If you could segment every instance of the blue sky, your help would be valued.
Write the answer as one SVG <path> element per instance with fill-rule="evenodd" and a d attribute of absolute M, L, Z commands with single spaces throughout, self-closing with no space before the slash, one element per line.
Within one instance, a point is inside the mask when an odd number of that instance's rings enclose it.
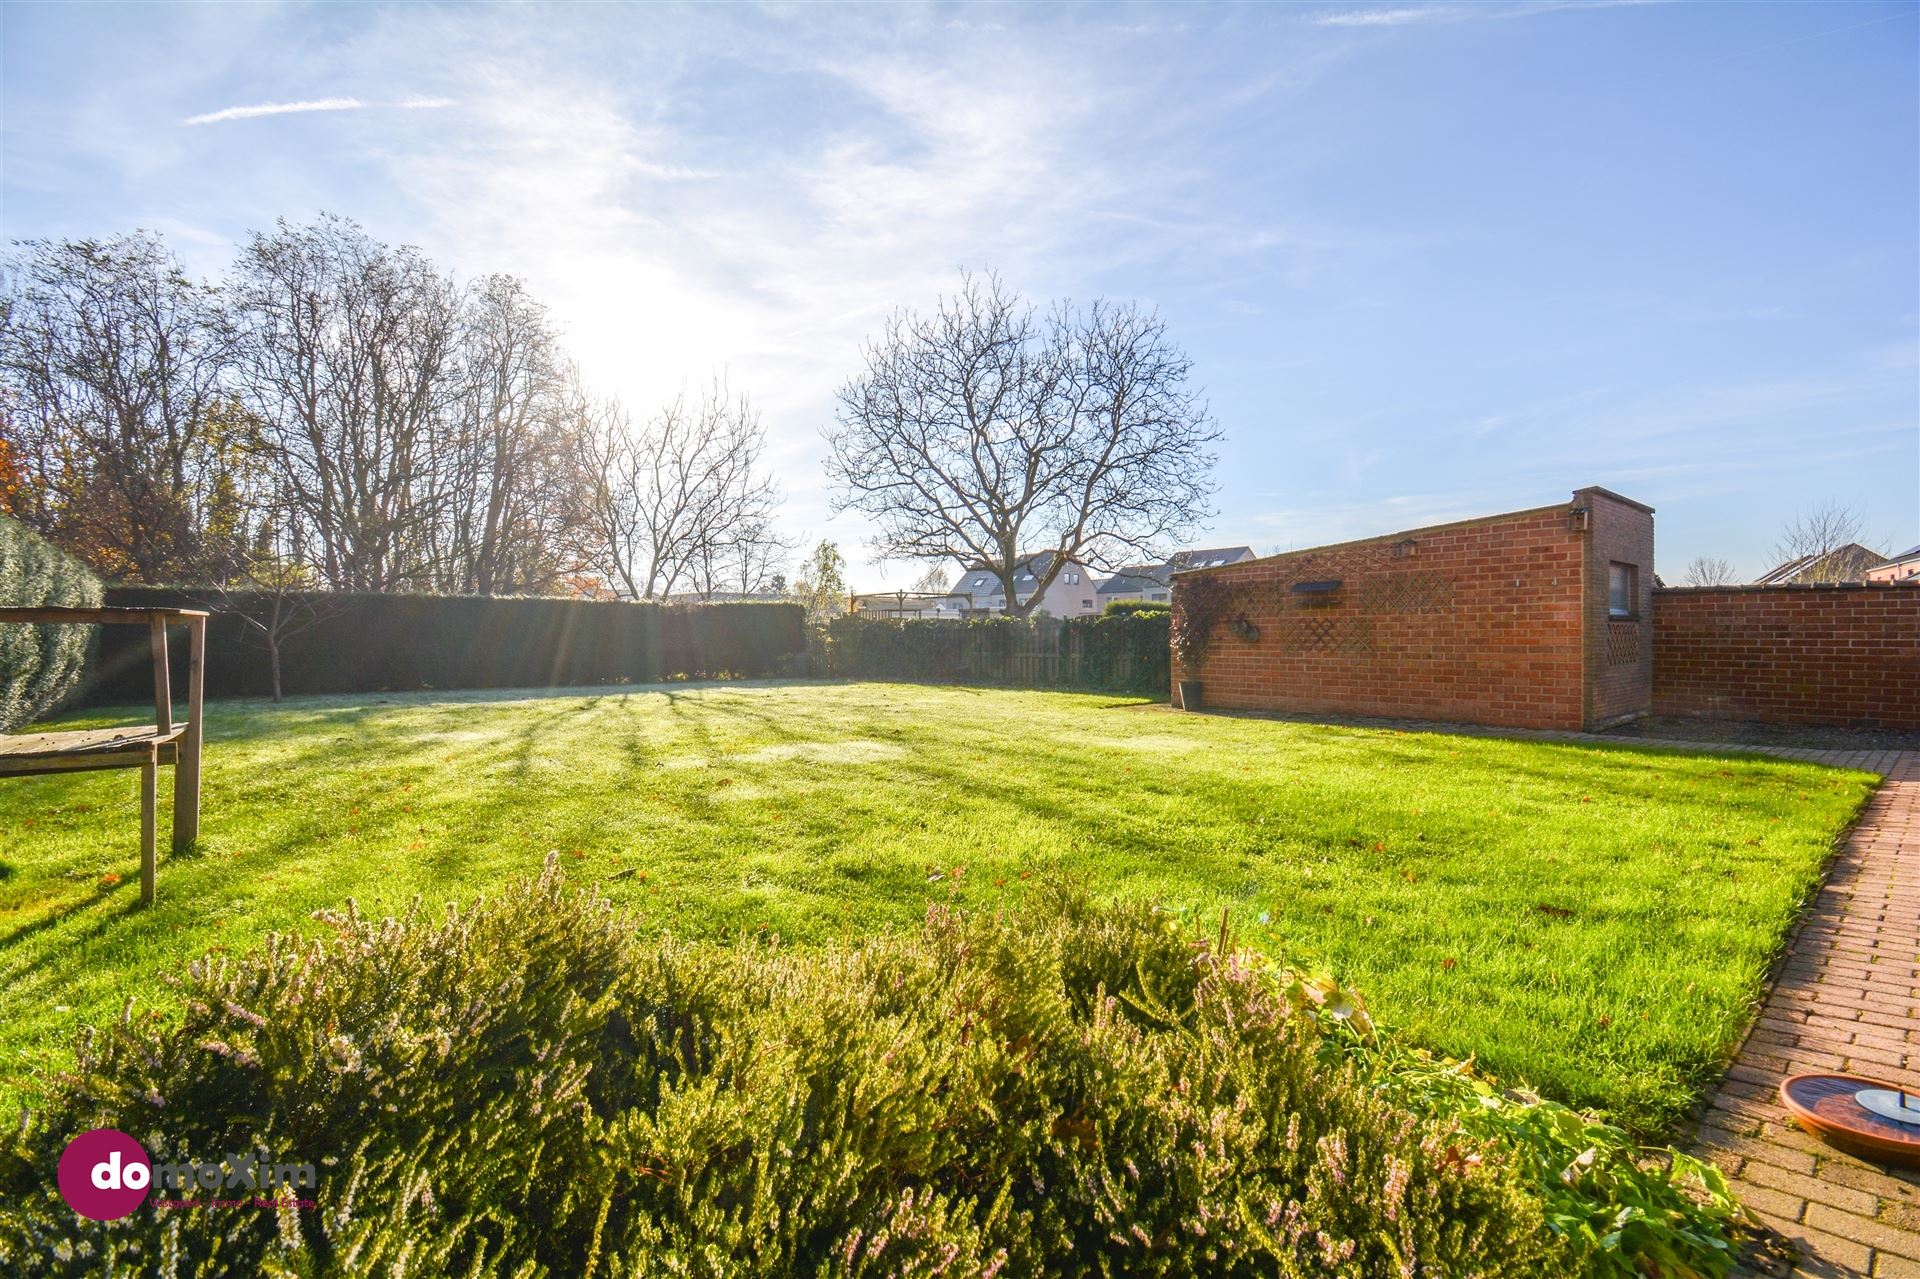
<path fill-rule="evenodd" d="M 841 539 L 862 586 L 903 585 L 917 569 L 867 563 L 856 521 L 828 518 L 819 432 L 867 334 L 894 305 L 928 305 L 963 267 L 992 267 L 1030 296 L 1138 298 L 1161 308 L 1227 431 L 1212 541 L 1289 548 L 1564 499 L 1576 486 L 1599 482 L 1658 507 L 1658 568 L 1671 579 L 1699 552 L 1757 574 L 1786 517 L 1829 498 L 1857 505 L 1879 550 L 1920 543 L 1920 5 L 1892 4 L 1389 4 L 1202 7 L 32 6 L 0 8 L 0 227 L 9 239 L 161 229 L 197 269 L 217 273 L 247 229 L 335 210 L 466 273 L 523 274 L 558 313 L 591 380 L 642 405 L 723 366 L 764 411 L 795 537 Z M 319 103 L 327 108 L 250 114 L 234 108 Z"/>

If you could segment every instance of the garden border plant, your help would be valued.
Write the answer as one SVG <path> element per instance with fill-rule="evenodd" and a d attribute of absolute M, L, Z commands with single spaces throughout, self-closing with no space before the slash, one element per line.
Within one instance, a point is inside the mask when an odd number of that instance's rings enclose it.
<path fill-rule="evenodd" d="M 1733 1212 L 1709 1183 L 1705 1208 L 1681 1193 L 1693 1165 L 1659 1178 L 1589 1141 L 1593 1127 L 1527 1098 L 1501 1098 L 1457 1064 L 1417 1067 L 1380 1045 L 1358 997 L 1152 908 L 1057 891 L 1017 916 L 931 908 L 920 930 L 804 953 L 757 941 L 724 948 L 648 939 L 596 893 L 566 890 L 552 857 L 544 874 L 439 920 L 324 913 L 331 943 L 283 937 L 237 959 L 203 957 L 187 973 L 183 1017 L 128 1016 L 83 1038 L 77 1066 L 50 1111 L 27 1117 L 0 1151 L 0 1263 L 19 1275 L 75 1275 L 128 1264 L 180 1274 L 370 1275 L 408 1268 L 479 1275 L 1184 1275 L 1481 1276 L 1723 1273 Z M 81 1222 L 58 1201 L 50 1170 L 72 1134 L 107 1125 L 137 1135 L 157 1162 L 254 1149 L 320 1167 L 314 1206 L 231 1214 L 152 1206 L 114 1223 Z M 1652 1203 L 1660 1231 L 1634 1231 Z"/>

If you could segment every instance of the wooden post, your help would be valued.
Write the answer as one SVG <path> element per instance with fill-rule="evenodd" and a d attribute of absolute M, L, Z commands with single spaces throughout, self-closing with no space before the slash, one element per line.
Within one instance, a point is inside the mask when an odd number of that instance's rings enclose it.
<path fill-rule="evenodd" d="M 161 735 L 171 732 L 173 727 L 166 619 L 157 614 L 149 618 L 150 643 L 155 681 L 155 704 L 156 726 Z"/>
<path fill-rule="evenodd" d="M 188 618 L 189 644 L 189 664 L 187 698 L 187 720 L 184 736 L 177 746 L 174 771 L 173 848 L 177 853 L 191 848 L 197 840 L 199 830 L 204 668 L 207 618 Z"/>
<path fill-rule="evenodd" d="M 149 745 L 147 756 L 140 768 L 141 835 L 140 898 L 142 905 L 151 904 L 155 896 L 156 866 L 156 829 L 157 747 Z"/>

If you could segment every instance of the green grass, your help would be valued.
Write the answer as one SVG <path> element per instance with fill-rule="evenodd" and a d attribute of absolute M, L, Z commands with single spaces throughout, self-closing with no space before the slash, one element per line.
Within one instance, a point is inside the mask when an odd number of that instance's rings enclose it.
<path fill-rule="evenodd" d="M 207 950 L 239 950 L 352 896 L 372 912 L 480 893 L 560 852 L 564 866 L 676 935 L 720 937 L 767 929 L 801 944 L 914 922 L 930 897 L 981 905 L 1018 899 L 1040 880 L 1076 878 L 1102 894 L 1149 894 L 1216 926 L 1224 906 L 1242 935 L 1359 985 L 1380 1021 L 1427 1045 L 1651 1132 L 1677 1119 L 1728 1055 L 1794 911 L 1873 782 L 1870 775 L 1769 760 L 1189 716 L 1101 696 L 874 684 L 683 685 L 578 695 L 492 694 L 393 695 L 211 705 L 202 847 L 161 863 L 158 906 L 137 907 L 135 774 L 122 772 L 0 783 L 0 1089 L 31 1097 L 44 1073 L 67 1061 L 73 1031 L 114 1014 L 126 998 L 165 1005 L 165 977 Z"/>

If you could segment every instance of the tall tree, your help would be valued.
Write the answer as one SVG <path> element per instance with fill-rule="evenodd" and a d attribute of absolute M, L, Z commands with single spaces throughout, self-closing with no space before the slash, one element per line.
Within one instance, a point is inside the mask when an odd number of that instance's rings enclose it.
<path fill-rule="evenodd" d="M 605 402 L 589 413 L 586 427 L 577 436 L 583 451 L 582 468 L 591 484 L 587 528 L 581 547 L 587 559 L 618 592 L 629 598 L 649 599 L 683 590 L 709 590 L 739 567 L 742 581 L 756 582 L 769 575 L 784 547 L 772 532 L 772 518 L 780 499 L 777 485 L 761 467 L 766 440 L 757 415 L 744 396 L 733 393 L 721 379 L 692 400 L 684 393 L 645 422 L 637 424 L 617 402 Z"/>
<path fill-rule="evenodd" d="M 279 222 L 274 233 L 253 235 L 235 266 L 232 290 L 241 375 L 275 445 L 274 457 L 297 518 L 310 534 L 310 548 L 325 585 L 336 589 L 377 591 L 431 585 L 431 529 L 442 513 L 432 503 L 431 445 L 456 392 L 449 368 L 456 355 L 460 303 L 452 282 L 416 250 L 382 245 L 349 219 L 325 215 L 308 227 Z"/>
<path fill-rule="evenodd" d="M 0 312 L 0 389 L 8 409 L 0 418 L 0 446 L 19 487 L 8 501 L 13 513 L 111 578 L 152 582 L 172 581 L 208 556 L 202 541 L 220 520 L 216 506 L 225 471 L 236 459 L 218 435 L 216 411 L 231 400 L 226 380 L 231 337 L 214 289 L 191 278 L 158 236 L 144 231 L 98 240 L 22 242 L 11 257 Z"/>
<path fill-rule="evenodd" d="M 1071 558 L 1102 567 L 1158 555 L 1210 516 L 1212 446 L 1222 437 L 1198 392 L 1189 386 L 1192 363 L 1168 338 L 1160 317 L 1133 304 L 1097 301 L 1083 310 L 1061 303 L 1041 312 L 989 277 L 963 277 L 961 290 L 928 315 L 899 311 L 864 352 L 865 369 L 840 391 L 835 424 L 828 432 L 835 509 L 865 513 L 879 529 L 874 544 L 881 557 L 983 564 L 999 578 L 1011 613 L 1027 615 Z M 1028 554 L 1052 550 L 1029 592 L 1014 584 Z"/>
<path fill-rule="evenodd" d="M 432 579 L 436 589 L 485 595 L 537 593 L 548 590 L 576 564 L 568 549 L 586 516 L 588 495 L 575 437 L 583 395 L 560 350 L 558 335 L 545 309 L 514 276 L 493 275 L 476 283 L 462 311 L 459 349 L 450 374 L 456 385 L 445 428 L 432 438 L 427 475 L 433 494 L 427 505 L 440 516 L 432 526 Z"/>

